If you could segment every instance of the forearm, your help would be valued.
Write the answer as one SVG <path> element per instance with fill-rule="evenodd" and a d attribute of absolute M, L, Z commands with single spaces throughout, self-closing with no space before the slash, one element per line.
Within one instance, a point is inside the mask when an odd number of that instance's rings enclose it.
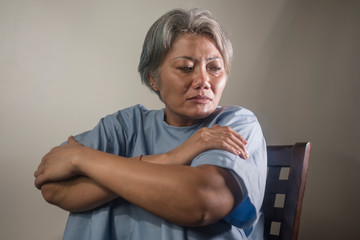
<path fill-rule="evenodd" d="M 46 183 L 38 185 L 35 179 L 35 184 L 40 189 L 45 200 L 49 203 L 71 212 L 80 212 L 90 210 L 110 201 L 118 196 L 114 193 L 91 179 L 90 178 L 78 175 L 77 177 L 73 177 L 65 180 L 48 180 Z M 161 154 L 155 155 L 144 156 L 143 161 L 160 163 L 165 164 L 170 164 L 171 162 L 169 155 L 165 154 Z M 128 158 L 128 159 L 135 160 L 139 160 L 139 157 Z"/>
<path fill-rule="evenodd" d="M 80 173 L 86 175 L 91 179 L 132 203 L 156 215 L 176 224 L 191 226 L 203 225 L 212 223 L 225 216 L 232 208 L 237 200 L 233 196 L 233 191 L 237 191 L 231 175 L 225 170 L 213 166 L 209 167 L 201 167 L 195 168 L 187 166 L 175 165 L 155 164 L 131 160 L 121 157 L 101 152 L 91 149 L 86 149 L 84 161 L 79 160 L 75 164 Z"/>
<path fill-rule="evenodd" d="M 120 196 L 137 205 L 167 220 L 184 225 L 199 225 L 211 222 L 224 216 L 231 210 L 236 201 L 234 192 L 239 190 L 234 188 L 233 177 L 229 172 L 216 167 L 196 168 L 185 166 L 189 164 L 195 156 L 209 149 L 217 148 L 245 156 L 244 140 L 238 134 L 228 127 L 215 126 L 211 128 L 202 128 L 182 144 L 168 153 L 146 156 L 140 162 L 138 157 L 127 158 L 106 153 L 84 147 L 79 143 L 75 141 L 73 137 L 69 137 L 68 144 L 54 148 L 44 156 L 38 168 L 34 174 L 36 187 L 43 190 L 44 197 L 51 203 L 71 211 L 85 211 L 98 206 L 116 197 Z M 80 178 L 75 181 L 65 180 L 78 175 L 86 176 L 89 178 Z"/>
<path fill-rule="evenodd" d="M 90 179 L 82 176 L 78 176 L 64 181 L 54 182 L 50 182 L 45 184 L 41 187 L 41 191 L 43 196 L 46 201 L 63 209 L 72 212 L 81 212 L 93 209 L 106 203 L 117 197 L 117 195 Z"/>

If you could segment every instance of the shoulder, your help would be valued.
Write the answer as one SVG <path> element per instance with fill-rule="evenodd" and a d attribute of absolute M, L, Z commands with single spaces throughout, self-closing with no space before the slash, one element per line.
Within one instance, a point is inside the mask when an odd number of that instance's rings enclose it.
<path fill-rule="evenodd" d="M 157 112 L 154 110 L 149 110 L 141 104 L 138 104 L 133 106 L 125 108 L 114 113 L 108 115 L 103 118 L 104 122 L 105 123 L 114 124 L 116 123 L 121 124 L 125 124 L 125 125 L 138 122 L 146 116 L 150 114 L 154 114 Z"/>
<path fill-rule="evenodd" d="M 133 117 L 138 115 L 142 115 L 144 113 L 149 111 L 143 105 L 139 104 L 133 106 L 125 108 L 107 116 L 105 117 L 111 118 L 128 117 Z"/>
<path fill-rule="evenodd" d="M 112 114 L 110 114 L 102 118 L 100 122 L 101 125 L 110 132 L 117 132 L 121 131 L 128 134 L 132 134 L 135 132 L 141 131 L 146 127 L 152 126 L 155 122 L 162 118 L 163 110 L 149 110 L 141 104 L 138 104 L 118 111 Z"/>
<path fill-rule="evenodd" d="M 263 134 L 261 126 L 257 118 L 253 112 L 245 108 L 237 106 L 224 106 L 219 108 L 218 109 L 219 113 L 217 115 L 214 120 L 214 124 L 218 124 L 221 126 L 228 126 L 235 130 L 249 142 L 254 141 L 261 145 L 260 143 L 263 141 Z"/>
<path fill-rule="evenodd" d="M 216 111 L 216 118 L 218 123 L 221 124 L 228 125 L 235 124 L 247 124 L 256 123 L 258 122 L 257 118 L 253 112 L 245 108 L 238 106 L 221 106 L 223 107 L 219 107 Z"/>

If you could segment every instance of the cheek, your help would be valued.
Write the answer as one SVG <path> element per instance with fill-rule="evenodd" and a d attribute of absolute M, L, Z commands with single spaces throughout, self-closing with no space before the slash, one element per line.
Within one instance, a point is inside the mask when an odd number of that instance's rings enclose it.
<path fill-rule="evenodd" d="M 170 82 L 168 81 L 163 81 L 159 88 L 159 92 L 164 102 L 169 102 L 169 101 L 173 102 L 176 97 L 178 96 L 180 91 L 179 90 L 178 86 L 176 86 Z"/>
<path fill-rule="evenodd" d="M 214 93 L 218 96 L 216 97 L 221 97 L 223 91 L 225 87 L 227 82 L 227 78 L 222 78 L 215 82 L 213 92 L 214 90 Z"/>
<path fill-rule="evenodd" d="M 166 81 L 162 82 L 162 84 L 160 88 L 160 94 L 168 97 L 169 98 L 175 98 L 180 97 L 185 95 L 189 89 L 189 86 L 184 79 L 176 79 L 172 81 Z"/>

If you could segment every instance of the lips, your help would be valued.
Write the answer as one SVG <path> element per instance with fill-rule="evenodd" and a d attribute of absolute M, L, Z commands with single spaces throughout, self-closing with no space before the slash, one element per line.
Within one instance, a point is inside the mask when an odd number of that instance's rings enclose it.
<path fill-rule="evenodd" d="M 186 100 L 190 100 L 205 101 L 212 101 L 212 98 L 211 98 L 207 96 L 201 95 L 198 95 L 191 97 Z"/>

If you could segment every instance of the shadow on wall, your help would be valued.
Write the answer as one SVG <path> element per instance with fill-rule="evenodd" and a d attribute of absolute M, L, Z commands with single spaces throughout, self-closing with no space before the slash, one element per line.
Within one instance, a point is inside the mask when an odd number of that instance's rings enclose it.
<path fill-rule="evenodd" d="M 360 72 L 357 65 L 360 61 L 360 3 L 353 1 L 292 1 L 285 4 L 283 10 L 262 49 L 254 62 L 254 71 L 249 75 L 258 82 L 262 82 L 254 99 L 262 99 L 257 111 L 263 127 L 268 144 L 276 144 L 293 143 L 297 141 L 313 141 L 313 146 L 310 161 L 308 184 L 305 196 L 299 239 L 353 239 L 360 234 L 360 229 L 357 225 L 360 199 L 359 184 L 360 159 L 357 150 L 359 132 L 360 112 L 358 108 L 358 95 Z"/>
<path fill-rule="evenodd" d="M 359 203 L 360 196 L 358 183 L 360 182 L 360 176 L 359 174 L 360 164 L 359 160 L 345 154 L 339 154 L 327 152 L 321 152 L 317 151 L 312 153 L 311 165 L 309 169 L 308 183 L 305 195 L 301 225 L 299 236 L 299 240 L 326 239 L 357 239 L 359 235 L 359 230 L 357 221 L 360 210 Z"/>

